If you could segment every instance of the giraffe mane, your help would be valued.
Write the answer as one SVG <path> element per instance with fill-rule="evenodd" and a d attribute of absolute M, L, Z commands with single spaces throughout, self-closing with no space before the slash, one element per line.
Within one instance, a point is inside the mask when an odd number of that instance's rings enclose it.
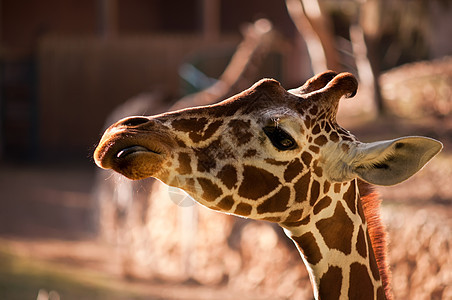
<path fill-rule="evenodd" d="M 386 231 L 381 219 L 380 212 L 380 206 L 381 200 L 378 193 L 372 185 L 362 180 L 358 179 L 358 187 L 364 214 L 367 221 L 369 235 L 382 282 L 386 297 L 389 300 L 393 299 L 390 285 L 391 277 L 387 256 L 387 248 Z"/>

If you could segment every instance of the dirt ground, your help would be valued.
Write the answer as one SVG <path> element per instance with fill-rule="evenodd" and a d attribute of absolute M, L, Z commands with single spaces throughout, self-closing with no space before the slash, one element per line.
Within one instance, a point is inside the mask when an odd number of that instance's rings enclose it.
<path fill-rule="evenodd" d="M 92 194 L 96 175 L 95 167 L 88 160 L 82 163 L 18 164 L 4 162 L 0 164 L 0 271 L 0 299 L 33 299 L 41 292 L 61 289 L 62 299 L 247 299 L 274 299 L 268 295 L 234 290 L 224 287 L 209 287 L 191 284 L 179 284 L 168 282 L 144 282 L 127 280 L 121 277 L 122 263 L 114 249 L 95 238 L 98 228 L 96 216 L 98 209 Z M 363 141 L 396 137 L 404 135 L 426 135 L 441 140 L 445 146 L 443 152 L 431 164 L 412 179 L 396 187 L 379 189 L 385 201 L 383 220 L 394 223 L 394 218 L 409 218 L 426 220 L 431 217 L 441 221 L 449 240 L 452 229 L 452 188 L 450 184 L 452 169 L 452 119 L 427 119 L 422 122 L 407 119 L 399 120 L 389 117 L 369 122 L 357 122 L 353 119 L 343 119 L 343 123 Z M 42 263 L 40 271 L 58 270 L 58 277 L 71 278 L 89 288 L 85 294 L 72 294 L 79 285 L 66 285 L 62 287 L 58 280 L 50 279 L 33 284 L 23 280 L 28 271 L 18 272 L 16 260 L 29 262 L 33 264 Z M 400 270 L 410 271 L 409 264 L 399 258 L 396 249 L 391 251 L 393 270 L 393 283 L 409 285 L 413 283 L 403 281 L 405 277 L 398 276 Z M 418 299 L 452 299 L 452 290 L 443 284 L 436 296 L 421 297 Z M 394 225 L 388 228 L 394 239 L 410 238 L 394 230 Z M 24 290 L 24 282 L 30 287 L 25 297 L 17 291 Z M 410 295 L 400 294 L 400 299 L 410 299 Z M 438 273 L 443 269 L 439 266 L 432 271 Z M 413 255 L 413 260 L 424 259 Z M 37 278 L 43 278 L 38 271 Z M 54 278 L 46 273 L 47 278 Z"/>

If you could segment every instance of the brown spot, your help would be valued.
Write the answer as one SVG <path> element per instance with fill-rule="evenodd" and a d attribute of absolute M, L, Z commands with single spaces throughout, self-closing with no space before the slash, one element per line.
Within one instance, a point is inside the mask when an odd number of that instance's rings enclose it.
<path fill-rule="evenodd" d="M 373 299 L 374 295 L 374 289 L 373 284 L 368 272 L 367 267 L 357 262 L 351 264 L 350 269 L 350 278 L 349 280 L 350 286 L 348 290 L 348 299 L 355 300 L 362 299 Z"/>
<path fill-rule="evenodd" d="M 368 201 L 373 201 L 373 203 L 378 203 L 377 195 L 375 194 L 374 187 L 370 184 L 359 179 L 357 179 L 357 182 L 359 194 L 361 198 L 365 198 L 363 200 L 367 199 L 371 199 Z"/>
<path fill-rule="evenodd" d="M 331 185 L 329 181 L 325 181 L 323 185 L 323 192 L 324 194 L 328 193 L 329 190 Z"/>
<path fill-rule="evenodd" d="M 176 170 L 179 174 L 183 175 L 190 174 L 192 173 L 192 169 L 190 164 L 191 162 L 190 156 L 186 153 L 180 153 L 178 157 L 179 165 L 179 166 Z"/>
<path fill-rule="evenodd" d="M 347 191 L 344 193 L 343 198 L 347 204 L 347 205 L 353 214 L 357 213 L 356 212 L 356 188 L 355 181 L 352 181 Z"/>
<path fill-rule="evenodd" d="M 310 221 L 310 215 L 307 215 L 304 219 L 300 220 L 299 220 L 301 217 L 303 212 L 302 208 L 301 210 L 297 210 L 293 211 L 293 217 L 291 217 L 292 213 L 289 215 L 288 220 L 283 223 L 282 224 L 289 227 L 298 227 L 303 225 L 307 225 Z M 294 220 L 295 221 L 290 221 L 289 218 Z M 298 216 L 299 214 L 299 218 Z"/>
<path fill-rule="evenodd" d="M 321 176 L 322 178 L 323 172 L 322 168 L 318 166 L 317 161 L 315 161 L 313 168 L 314 172 L 316 175 L 316 176 L 320 178 Z"/>
<path fill-rule="evenodd" d="M 180 139 L 176 137 L 175 136 L 175 140 L 179 147 L 184 148 L 186 148 L 187 147 L 185 143 Z"/>
<path fill-rule="evenodd" d="M 319 198 L 320 190 L 320 184 L 318 181 L 314 180 L 313 181 L 311 187 L 310 204 L 312 207 L 318 199 Z"/>
<path fill-rule="evenodd" d="M 172 121 L 172 125 L 176 130 L 184 132 L 189 132 L 189 138 L 195 143 L 205 140 L 211 137 L 218 129 L 222 125 L 223 121 L 219 120 L 212 122 L 204 132 L 204 129 L 208 122 L 208 118 L 198 118 L 200 119 L 193 118 L 188 119 L 183 119 Z"/>
<path fill-rule="evenodd" d="M 317 137 L 314 141 L 315 144 L 321 146 L 325 145 L 328 141 L 328 139 L 323 135 L 321 135 Z"/>
<path fill-rule="evenodd" d="M 229 165 L 225 165 L 218 173 L 217 176 L 228 189 L 231 189 L 236 185 L 237 181 L 237 172 L 234 166 L 227 164 Z"/>
<path fill-rule="evenodd" d="M 330 140 L 334 142 L 338 142 L 339 140 L 339 134 L 338 136 L 337 132 L 333 131 L 330 135 Z"/>
<path fill-rule="evenodd" d="M 360 227 L 358 233 L 357 239 L 356 248 L 359 254 L 364 258 L 368 257 L 367 256 L 367 249 L 365 237 L 362 227 Z"/>
<path fill-rule="evenodd" d="M 262 220 L 268 221 L 271 222 L 278 223 L 282 220 L 281 219 L 280 217 L 264 217 L 266 218 L 262 218 Z"/>
<path fill-rule="evenodd" d="M 349 153 L 348 152 L 350 148 L 351 147 L 347 144 L 343 143 L 341 146 L 342 151 Z"/>
<path fill-rule="evenodd" d="M 253 149 L 249 149 L 249 151 L 248 149 L 244 155 L 244 158 L 254 157 L 257 153 L 257 150 Z"/>
<path fill-rule="evenodd" d="M 320 148 L 316 146 L 312 145 L 308 147 L 310 148 L 309 149 L 313 152 L 317 154 L 320 152 Z"/>
<path fill-rule="evenodd" d="M 289 215 L 285 221 L 286 222 L 292 222 L 299 221 L 301 218 L 303 213 L 303 209 L 301 209 L 297 210 L 291 211 Z"/>
<path fill-rule="evenodd" d="M 316 124 L 312 130 L 312 134 L 315 135 L 319 134 L 321 130 L 319 124 Z"/>
<path fill-rule="evenodd" d="M 206 152 L 199 151 L 197 154 L 198 161 L 197 166 L 197 170 L 200 172 L 210 172 L 210 170 L 215 168 L 216 167 L 216 163 L 215 159 L 209 156 L 208 155 Z"/>
<path fill-rule="evenodd" d="M 302 171 L 303 167 L 299 159 L 295 159 L 288 165 L 284 173 L 284 178 L 286 182 L 290 182 Z"/>
<path fill-rule="evenodd" d="M 196 131 L 188 133 L 191 140 L 195 143 L 197 143 L 201 141 L 206 140 L 212 136 L 218 129 L 223 123 L 224 122 L 220 120 L 218 121 L 212 122 L 212 123 L 208 125 L 207 129 L 203 132 L 202 131 L 196 132 Z"/>
<path fill-rule="evenodd" d="M 257 211 L 260 215 L 261 214 L 268 212 L 283 212 L 287 210 L 287 205 L 289 201 L 290 195 L 290 189 L 287 187 L 283 187 L 280 191 L 273 196 L 266 200 L 261 204 L 257 207 Z"/>
<path fill-rule="evenodd" d="M 326 196 L 325 196 L 315 204 L 313 211 L 314 211 L 314 214 L 317 214 L 325 208 L 329 206 L 331 204 L 332 200 L 330 197 Z"/>
<path fill-rule="evenodd" d="M 311 115 L 316 115 L 318 113 L 318 109 L 317 106 L 312 106 L 312 107 L 309 112 Z"/>
<path fill-rule="evenodd" d="M 223 121 L 221 120 L 217 120 L 209 124 L 207 128 L 204 132 L 203 137 L 205 139 L 207 139 L 214 135 L 215 133 L 223 123 Z"/>
<path fill-rule="evenodd" d="M 304 121 L 305 125 L 305 126 L 308 130 L 310 128 L 312 123 L 311 122 L 311 118 L 308 116 L 307 115 Z"/>
<path fill-rule="evenodd" d="M 279 161 L 271 158 L 267 158 L 266 160 L 265 158 L 265 162 L 270 164 L 278 166 L 282 165 L 286 165 L 289 163 L 286 161 Z"/>
<path fill-rule="evenodd" d="M 200 133 L 208 122 L 207 118 L 202 117 L 204 118 L 196 118 L 180 119 L 176 119 L 172 121 L 171 125 L 175 130 L 185 132 Z"/>
<path fill-rule="evenodd" d="M 332 300 L 336 300 L 341 298 L 341 290 L 343 277 L 341 268 L 334 266 L 330 266 L 327 271 L 320 280 L 319 285 L 319 293 L 320 299 L 325 300 L 331 299 Z"/>
<path fill-rule="evenodd" d="M 233 149 L 223 144 L 221 136 L 219 138 L 213 141 L 205 147 L 201 148 L 195 148 L 194 151 L 197 157 L 198 161 L 197 170 L 200 172 L 208 172 L 216 167 L 216 161 L 235 157 Z"/>
<path fill-rule="evenodd" d="M 250 131 L 250 121 L 236 120 L 231 120 L 228 125 L 231 129 L 232 134 L 235 138 L 239 146 L 248 143 L 251 139 L 253 135 Z"/>
<path fill-rule="evenodd" d="M 223 143 L 222 138 L 220 137 L 215 140 L 211 142 L 209 146 L 207 146 L 205 150 L 210 152 L 212 157 L 216 157 L 219 160 L 221 160 L 229 158 L 235 158 L 235 149 L 228 145 L 228 143 Z"/>
<path fill-rule="evenodd" d="M 246 216 L 250 215 L 250 214 L 252 210 L 252 206 L 246 203 L 239 203 L 236 208 L 234 213 L 242 216 Z"/>
<path fill-rule="evenodd" d="M 215 184 L 210 180 L 206 178 L 197 178 L 197 180 L 203 190 L 203 194 L 202 196 L 205 200 L 210 202 L 213 201 L 222 195 L 222 190 Z"/>
<path fill-rule="evenodd" d="M 342 186 L 341 183 L 335 183 L 334 186 L 334 193 L 339 193 L 341 189 Z"/>
<path fill-rule="evenodd" d="M 309 187 L 310 179 L 310 174 L 309 172 L 304 175 L 294 184 L 294 188 L 296 192 L 296 194 L 295 201 L 300 202 L 306 201 L 307 199 L 307 192 Z"/>
<path fill-rule="evenodd" d="M 335 210 L 333 215 L 329 218 L 323 219 L 317 222 L 316 226 L 320 232 L 323 237 L 326 244 L 329 248 L 337 249 L 347 255 L 351 253 L 351 244 L 354 228 L 352 220 L 348 216 L 344 208 L 340 202 L 338 202 Z"/>
<path fill-rule="evenodd" d="M 369 236 L 368 231 L 367 234 L 368 246 L 369 258 L 370 268 L 373 276 L 376 281 L 380 280 L 380 275 L 378 267 L 375 256 L 371 242 L 370 242 L 371 240 Z"/>
<path fill-rule="evenodd" d="M 299 237 L 292 237 L 298 247 L 305 256 L 308 262 L 313 265 L 317 264 L 322 259 L 322 255 L 318 245 L 315 239 L 315 238 L 311 232 L 308 232 Z"/>
<path fill-rule="evenodd" d="M 324 131 L 328 133 L 332 130 L 332 129 L 329 123 L 327 122 L 325 122 Z"/>
<path fill-rule="evenodd" d="M 384 293 L 384 289 L 381 285 L 379 288 L 378 286 L 377 293 L 377 300 L 386 300 L 385 291 Z"/>
<path fill-rule="evenodd" d="M 234 200 L 232 196 L 225 196 L 225 197 L 220 200 L 220 201 L 216 206 L 220 209 L 225 211 L 229 211 L 232 207 L 234 203 Z"/>
<path fill-rule="evenodd" d="M 270 192 L 274 190 L 280 183 L 277 177 L 267 171 L 263 169 L 252 166 L 245 165 L 243 173 L 243 180 L 239 188 L 238 193 L 241 197 L 256 200 L 266 195 Z"/>
<path fill-rule="evenodd" d="M 306 225 L 310 223 L 310 215 L 307 215 L 302 221 L 301 219 L 300 225 Z"/>
<path fill-rule="evenodd" d="M 348 141 L 353 142 L 352 136 L 351 138 L 349 135 L 342 135 L 342 138 L 344 141 Z"/>
<path fill-rule="evenodd" d="M 312 156 L 311 154 L 307 152 L 303 152 L 301 156 L 301 158 L 303 162 L 306 166 L 309 166 L 312 160 Z"/>

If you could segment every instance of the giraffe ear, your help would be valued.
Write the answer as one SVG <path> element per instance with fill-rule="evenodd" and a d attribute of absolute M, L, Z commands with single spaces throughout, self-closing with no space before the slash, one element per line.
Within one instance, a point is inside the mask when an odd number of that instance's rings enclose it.
<path fill-rule="evenodd" d="M 443 145 L 440 142 L 430 138 L 420 137 L 405 137 L 392 140 L 361 144 L 357 148 L 356 154 L 352 162 L 351 167 L 352 172 L 360 178 L 370 183 L 384 186 L 397 184 L 409 178 L 417 172 L 442 149 Z"/>

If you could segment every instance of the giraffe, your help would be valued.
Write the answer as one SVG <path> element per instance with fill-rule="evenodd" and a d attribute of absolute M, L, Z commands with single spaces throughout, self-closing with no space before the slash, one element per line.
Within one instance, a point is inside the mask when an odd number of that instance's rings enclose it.
<path fill-rule="evenodd" d="M 310 79 L 301 87 L 286 91 L 276 79 L 262 79 L 246 90 L 217 104 L 179 110 L 150 117 L 129 117 L 119 121 L 106 130 L 94 154 L 95 161 L 99 167 L 114 170 L 131 179 L 154 177 L 169 185 L 183 189 L 202 205 L 214 210 L 253 219 L 274 222 L 281 226 L 296 245 L 307 268 L 316 299 L 391 299 L 388 268 L 386 263 L 384 233 L 378 212 L 378 200 L 371 185 L 392 185 L 404 181 L 418 171 L 443 148 L 441 142 L 425 137 L 406 137 L 370 143 L 362 143 L 335 121 L 339 102 L 342 96 L 353 97 L 359 84 L 352 74 L 327 71 Z"/>
<path fill-rule="evenodd" d="M 155 204 L 150 199 L 158 197 L 159 190 L 169 190 L 166 186 L 153 178 L 137 182 L 119 179 L 120 174 L 113 175 L 109 172 L 99 172 L 95 190 L 97 199 L 100 205 L 100 236 L 118 249 L 123 267 L 122 272 L 127 275 L 135 276 L 134 272 L 137 268 L 144 269 L 143 265 L 148 265 L 149 275 L 162 270 L 155 264 L 147 264 L 136 256 L 147 253 L 146 257 L 150 262 L 156 253 L 153 249 L 158 247 L 158 242 L 151 239 L 152 233 L 157 228 L 150 228 L 157 219 L 150 217 L 152 205 L 171 205 L 171 203 L 163 203 Z M 265 63 L 270 53 L 282 54 L 292 47 L 274 28 L 272 24 L 268 19 L 260 19 L 252 23 L 242 26 L 243 39 L 237 47 L 225 70 L 213 85 L 199 92 L 188 95 L 176 101 L 168 101 L 161 92 L 157 92 L 141 94 L 127 101 L 115 109 L 106 120 L 104 130 L 121 118 L 132 115 L 156 114 L 192 106 L 212 104 L 229 97 L 247 88 L 257 80 L 259 71 Z M 201 272 L 195 272 L 196 254 L 191 249 L 195 247 L 198 234 L 195 224 L 199 222 L 205 213 L 187 197 L 184 208 L 174 208 L 180 216 L 178 220 L 182 223 L 174 236 L 180 235 L 184 239 L 178 239 L 174 237 L 174 241 L 181 249 L 182 262 L 179 271 L 179 277 L 196 277 L 196 281 L 207 277 Z M 178 272 L 174 270 L 164 269 L 165 276 L 170 276 L 168 272 Z M 129 232 L 132 227 L 135 233 L 132 238 Z M 170 208 L 167 213 L 175 213 Z M 170 247 L 174 244 L 170 243 L 164 247 Z M 177 201 L 173 194 L 172 200 Z"/>

